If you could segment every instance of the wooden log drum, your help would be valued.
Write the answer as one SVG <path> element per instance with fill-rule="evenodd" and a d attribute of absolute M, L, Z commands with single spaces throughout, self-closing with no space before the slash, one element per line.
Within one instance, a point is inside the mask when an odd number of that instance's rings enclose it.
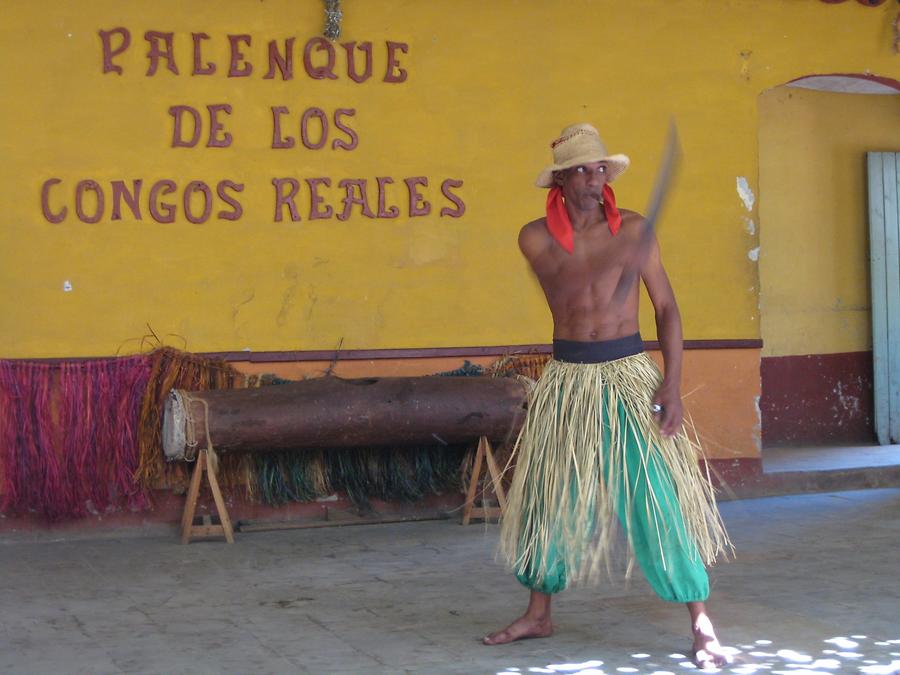
<path fill-rule="evenodd" d="M 188 392 L 174 389 L 167 400 L 163 418 L 163 449 L 167 460 L 200 459 L 194 473 L 208 471 L 206 448 L 213 447 L 216 452 L 255 452 L 290 449 L 314 449 L 462 443 L 479 439 L 478 452 L 463 518 L 466 523 L 472 515 L 474 484 L 479 478 L 483 456 L 492 474 L 497 473 L 489 443 L 513 440 L 524 418 L 527 389 L 524 382 L 516 378 L 466 377 L 409 377 L 346 379 L 329 376 L 292 383 L 255 388 Z M 187 509 L 183 521 L 183 542 L 190 537 Z M 499 475 L 491 475 L 496 489 L 500 486 Z M 220 519 L 225 523 L 227 516 L 220 507 Z M 482 507 L 483 518 L 488 516 L 488 510 Z M 230 523 L 224 532 L 229 540 Z M 498 493 L 502 508 L 505 499 Z"/>

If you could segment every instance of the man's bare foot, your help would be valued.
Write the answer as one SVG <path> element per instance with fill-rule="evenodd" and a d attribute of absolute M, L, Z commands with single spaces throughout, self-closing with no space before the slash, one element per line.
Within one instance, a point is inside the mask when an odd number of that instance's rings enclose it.
<path fill-rule="evenodd" d="M 692 659 L 695 665 L 701 669 L 710 669 L 723 667 L 729 663 L 729 658 L 722 648 L 716 637 L 705 633 L 699 629 L 695 628 L 694 633 L 694 641 L 692 649 Z"/>
<path fill-rule="evenodd" d="M 719 643 L 712 624 L 706 612 L 705 604 L 701 601 L 687 602 L 692 622 L 692 631 L 694 638 L 692 649 L 692 661 L 700 669 L 710 669 L 717 668 L 727 665 L 731 660 L 729 656 Z"/>
<path fill-rule="evenodd" d="M 552 623 L 548 617 L 531 618 L 526 614 L 519 618 L 504 629 L 485 636 L 482 641 L 486 645 L 496 645 L 509 643 L 517 640 L 550 637 L 553 632 Z"/>

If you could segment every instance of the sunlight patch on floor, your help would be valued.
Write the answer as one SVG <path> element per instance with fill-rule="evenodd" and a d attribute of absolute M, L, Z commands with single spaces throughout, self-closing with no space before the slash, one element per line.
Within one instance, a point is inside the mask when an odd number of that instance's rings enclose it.
<path fill-rule="evenodd" d="M 755 675 L 765 673 L 776 675 L 833 675 L 837 673 L 861 673 L 865 675 L 900 675 L 900 639 L 871 638 L 865 635 L 856 634 L 848 636 L 836 636 L 823 639 L 823 647 L 818 654 L 808 653 L 801 650 L 780 646 L 770 639 L 759 639 L 750 644 L 743 644 L 738 647 L 722 647 L 732 662 L 724 667 L 699 670 L 685 654 L 675 653 L 657 657 L 647 653 L 635 653 L 620 659 L 610 658 L 605 661 L 596 659 L 580 662 L 549 664 L 545 666 L 511 667 L 498 671 L 496 675 L 522 675 L 526 672 L 565 675 L 614 675 L 618 673 L 637 673 L 649 675 L 676 675 L 680 672 L 728 673 L 736 675 Z"/>

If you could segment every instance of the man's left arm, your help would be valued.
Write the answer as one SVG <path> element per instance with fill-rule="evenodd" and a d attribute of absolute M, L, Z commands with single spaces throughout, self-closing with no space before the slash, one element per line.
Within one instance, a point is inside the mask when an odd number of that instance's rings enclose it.
<path fill-rule="evenodd" d="M 679 432 L 683 419 L 683 407 L 680 391 L 683 350 L 683 337 L 681 319 L 674 293 L 662 263 L 658 243 L 654 236 L 649 252 L 641 270 L 641 275 L 654 308 L 657 332 L 664 363 L 663 380 L 654 397 L 654 403 L 663 407 L 658 416 L 660 431 L 665 436 L 671 436 Z"/>

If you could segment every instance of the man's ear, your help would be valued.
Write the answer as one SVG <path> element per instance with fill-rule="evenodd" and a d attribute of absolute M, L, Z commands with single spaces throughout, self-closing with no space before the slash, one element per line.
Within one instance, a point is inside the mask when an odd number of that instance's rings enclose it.
<path fill-rule="evenodd" d="M 562 172 L 560 171 L 556 171 L 554 172 L 553 173 L 553 179 L 554 183 L 558 186 L 562 186 L 563 182 Z"/>

